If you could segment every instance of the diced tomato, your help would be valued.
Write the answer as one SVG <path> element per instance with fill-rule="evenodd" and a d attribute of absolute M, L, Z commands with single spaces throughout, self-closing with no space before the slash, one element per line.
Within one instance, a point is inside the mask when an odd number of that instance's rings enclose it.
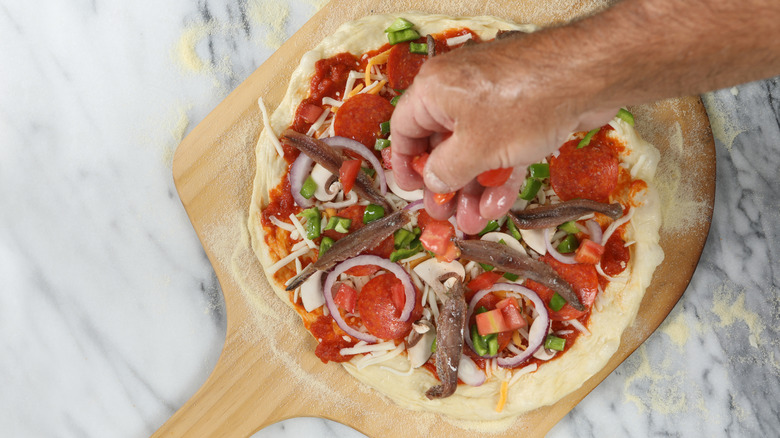
<path fill-rule="evenodd" d="M 392 169 L 391 156 L 392 158 L 392 150 L 391 152 L 392 147 L 388 147 L 383 149 L 382 148 L 381 154 L 383 167 L 387 169 Z"/>
<path fill-rule="evenodd" d="M 494 285 L 502 276 L 502 275 L 493 271 L 485 272 L 479 275 L 470 281 L 467 285 L 468 288 L 475 292 L 481 290 L 486 289 Z"/>
<path fill-rule="evenodd" d="M 523 317 L 520 311 L 520 307 L 517 301 L 514 297 L 509 297 L 496 304 L 496 308 L 501 311 L 505 321 L 510 330 L 514 330 L 525 327 L 527 325 L 527 321 Z"/>
<path fill-rule="evenodd" d="M 422 230 L 426 229 L 427 224 L 433 221 L 437 221 L 438 220 L 432 218 L 427 212 L 424 208 L 418 211 L 417 226 Z"/>
<path fill-rule="evenodd" d="M 575 261 L 579 263 L 583 263 L 595 265 L 599 263 L 604 252 L 605 248 L 589 239 L 584 239 L 580 244 L 576 251 L 575 257 Z"/>
<path fill-rule="evenodd" d="M 341 283 L 334 298 L 334 302 L 341 308 L 351 313 L 354 313 L 357 299 L 357 291 L 345 283 Z"/>
<path fill-rule="evenodd" d="M 456 193 L 457 192 L 452 192 L 443 194 L 435 193 L 433 195 L 433 199 L 437 204 L 442 205 L 447 203 L 451 200 L 452 200 Z"/>
<path fill-rule="evenodd" d="M 354 184 L 358 174 L 361 168 L 361 160 L 357 159 L 347 160 L 341 165 L 339 172 L 339 180 L 342 184 L 345 193 L 350 192 Z"/>
<path fill-rule="evenodd" d="M 520 307 L 515 297 L 508 297 L 496 303 L 496 308 L 499 309 L 503 309 L 509 306 L 513 306 L 518 309 L 520 308 Z"/>
<path fill-rule="evenodd" d="M 505 320 L 501 309 L 493 309 L 476 315 L 477 328 L 480 335 L 485 336 L 490 334 L 508 331 L 510 329 Z"/>
<path fill-rule="evenodd" d="M 485 187 L 495 187 L 503 185 L 508 180 L 511 175 L 513 168 L 509 167 L 510 168 L 502 168 L 490 170 L 484 172 L 477 176 L 478 183 Z"/>
<path fill-rule="evenodd" d="M 424 153 L 420 155 L 415 157 L 414 157 L 412 161 L 411 166 L 416 172 L 422 176 L 424 171 L 425 166 L 429 157 L 429 153 Z"/>
<path fill-rule="evenodd" d="M 349 269 L 345 271 L 346 274 L 352 276 L 366 276 L 371 275 L 379 271 L 381 269 L 375 265 L 359 265 L 361 266 L 356 266 Z"/>
<path fill-rule="evenodd" d="M 312 124 L 316 122 L 318 118 L 322 115 L 323 108 L 317 106 L 310 103 L 306 103 L 299 109 L 298 114 L 306 123 Z"/>
<path fill-rule="evenodd" d="M 454 230 L 451 224 L 446 221 L 437 221 L 431 220 L 427 224 L 420 237 L 420 240 L 424 248 L 434 253 L 440 261 L 452 261 L 460 255 L 460 252 L 451 239 L 454 235 Z"/>

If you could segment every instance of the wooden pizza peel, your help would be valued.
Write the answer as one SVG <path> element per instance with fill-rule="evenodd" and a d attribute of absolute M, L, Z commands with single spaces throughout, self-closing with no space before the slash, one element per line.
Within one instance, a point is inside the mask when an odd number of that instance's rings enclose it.
<path fill-rule="evenodd" d="M 271 112 L 282 99 L 289 77 L 302 55 L 343 23 L 370 14 L 413 10 L 459 16 L 493 15 L 519 22 L 547 25 L 590 13 L 607 6 L 604 2 L 541 2 L 534 0 L 500 0 L 481 5 L 468 1 L 435 1 L 417 5 L 398 0 L 387 1 L 334 0 L 326 5 L 210 114 L 182 141 L 175 154 L 173 165 L 174 180 L 182 202 L 214 268 L 223 291 L 227 315 L 227 333 L 224 349 L 212 374 L 195 395 L 155 433 L 155 437 L 203 436 L 216 437 L 245 437 L 270 424 L 293 417 L 309 416 L 331 419 L 350 426 L 372 437 L 433 435 L 472 438 L 476 432 L 438 416 L 403 409 L 358 382 L 336 364 L 323 364 L 312 354 L 316 343 L 297 322 L 298 316 L 278 300 L 269 287 L 249 246 L 246 225 L 255 168 L 254 148 L 262 126 L 256 99 L 262 96 Z M 658 327 L 686 289 L 697 264 L 708 233 L 715 193 L 715 151 L 707 115 L 699 97 L 686 97 L 633 108 L 641 135 L 660 149 L 664 158 L 658 183 L 664 187 L 685 188 L 684 193 L 673 192 L 700 207 L 694 226 L 663 225 L 660 241 L 667 257 L 656 271 L 634 324 L 627 329 L 619 349 L 606 366 L 580 388 L 555 404 L 524 415 L 508 430 L 488 433 L 492 436 L 542 436 L 639 346 Z"/>

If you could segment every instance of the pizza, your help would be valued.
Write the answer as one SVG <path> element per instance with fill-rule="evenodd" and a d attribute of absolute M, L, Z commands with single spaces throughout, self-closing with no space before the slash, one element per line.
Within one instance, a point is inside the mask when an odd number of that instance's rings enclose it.
<path fill-rule="evenodd" d="M 296 312 L 316 343 L 312 353 L 326 363 L 339 362 L 349 373 L 406 408 L 436 412 L 464 420 L 504 420 L 554 402 L 573 391 L 602 368 L 617 349 L 623 332 L 632 323 L 654 270 L 664 256 L 659 241 L 660 207 L 653 180 L 660 153 L 635 133 L 633 116 L 623 108 L 609 124 L 588 132 L 573 133 L 557 152 L 528 168 L 526 180 L 511 211 L 474 236 L 462 233 L 454 220 L 433 220 L 422 207 L 422 190 L 406 191 L 395 185 L 390 158 L 392 151 L 389 121 L 398 99 L 427 59 L 517 32 L 529 32 L 535 29 L 492 17 L 457 18 L 416 13 L 371 16 L 346 24 L 305 54 L 292 76 L 283 101 L 270 116 L 260 100 L 264 128 L 257 145 L 257 168 L 248 224 L 254 250 L 275 293 Z M 483 185 L 502 183 L 502 170 L 480 175 Z"/>

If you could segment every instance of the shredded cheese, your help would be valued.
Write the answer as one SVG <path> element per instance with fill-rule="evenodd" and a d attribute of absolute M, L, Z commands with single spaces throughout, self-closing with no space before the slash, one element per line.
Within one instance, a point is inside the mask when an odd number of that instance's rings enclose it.
<path fill-rule="evenodd" d="M 292 252 L 288 255 L 275 263 L 268 269 L 270 275 L 272 275 L 280 269 L 299 257 L 305 254 L 309 251 L 309 248 L 302 248 L 302 249 Z"/>
<path fill-rule="evenodd" d="M 566 321 L 567 324 L 571 326 L 588 336 L 592 335 L 589 331 L 582 323 L 575 319 L 571 319 L 573 320 Z"/>
<path fill-rule="evenodd" d="M 363 88 L 364 87 L 363 84 L 358 84 L 358 86 L 357 86 L 350 91 L 349 94 L 347 94 L 344 100 L 346 101 L 348 99 L 359 93 Z"/>
<path fill-rule="evenodd" d="M 280 142 L 272 127 L 271 127 L 266 107 L 261 96 L 258 100 L 258 105 L 261 111 L 263 119 L 264 131 L 266 135 L 270 136 L 273 145 L 280 157 L 284 158 L 284 152 Z"/>
<path fill-rule="evenodd" d="M 408 371 L 402 372 L 386 366 L 381 366 L 380 369 L 391 372 L 392 373 L 401 376 L 410 376 L 414 373 L 414 368 L 413 368 L 410 363 L 410 367 Z"/>
<path fill-rule="evenodd" d="M 327 118 L 331 113 L 328 111 L 323 111 L 316 121 L 312 124 L 308 131 L 306 135 L 311 136 L 313 136 L 319 129 L 323 124 Z"/>
<path fill-rule="evenodd" d="M 362 90 L 359 94 L 377 94 L 381 91 L 382 87 L 386 84 L 387 80 L 382 80 L 373 83 L 369 86 Z"/>
<path fill-rule="evenodd" d="M 513 353 L 517 355 L 522 354 L 523 352 L 523 350 L 522 350 L 516 346 L 515 345 L 515 344 L 510 343 L 505 347 Z"/>
<path fill-rule="evenodd" d="M 393 349 L 397 346 L 391 341 L 386 341 L 381 343 L 373 344 L 368 344 L 361 341 L 361 342 L 352 347 L 344 348 L 340 349 L 340 354 L 344 356 L 349 355 L 362 354 L 374 352 L 384 351 L 388 351 Z"/>
<path fill-rule="evenodd" d="M 447 45 L 451 47 L 460 44 L 462 44 L 471 39 L 472 39 L 472 35 L 469 33 L 467 34 L 450 38 L 449 37 L 446 41 Z"/>
<path fill-rule="evenodd" d="M 307 238 L 306 233 L 301 223 L 294 213 L 290 213 L 289 217 L 298 232 L 300 236 L 309 248 L 313 249 L 318 248 L 314 242 Z"/>
<path fill-rule="evenodd" d="M 329 105 L 332 107 L 339 107 L 341 106 L 343 102 L 334 99 L 327 96 L 322 98 L 322 104 L 325 105 Z"/>
<path fill-rule="evenodd" d="M 499 400 L 495 409 L 497 413 L 498 412 L 502 412 L 503 409 L 505 405 L 507 399 L 508 387 L 508 383 L 505 379 L 501 384 L 500 395 Z"/>
<path fill-rule="evenodd" d="M 304 242 L 303 240 L 293 245 L 294 246 L 290 249 L 293 251 L 295 251 L 304 247 L 307 247 L 308 245 L 305 240 Z"/>
<path fill-rule="evenodd" d="M 514 371 L 512 377 L 509 382 L 509 386 L 510 386 L 517 382 L 523 374 L 524 375 L 536 371 L 539 365 L 535 363 Z"/>
<path fill-rule="evenodd" d="M 277 217 L 272 215 L 273 216 L 269 216 L 270 221 L 276 226 L 290 232 L 296 231 L 296 228 L 291 224 L 286 223 L 281 221 Z"/>
<path fill-rule="evenodd" d="M 384 64 L 388 61 L 390 53 L 392 49 L 388 49 L 388 50 L 377 55 L 368 60 L 365 70 L 365 74 L 364 78 L 365 86 L 368 87 L 371 83 L 371 71 L 373 66 L 376 65 Z"/>
<path fill-rule="evenodd" d="M 359 370 L 364 368 L 370 365 L 372 365 L 387 361 L 397 356 L 406 349 L 403 343 L 400 343 L 394 350 L 384 353 L 371 353 L 365 356 L 356 362 L 356 366 Z"/>
<path fill-rule="evenodd" d="M 302 269 L 302 265 L 299 258 L 296 258 L 295 261 L 296 276 L 300 273 Z M 297 303 L 300 291 L 300 287 L 299 287 L 294 290 L 293 303 Z M 293 277 L 289 280 L 291 280 L 295 277 Z"/>

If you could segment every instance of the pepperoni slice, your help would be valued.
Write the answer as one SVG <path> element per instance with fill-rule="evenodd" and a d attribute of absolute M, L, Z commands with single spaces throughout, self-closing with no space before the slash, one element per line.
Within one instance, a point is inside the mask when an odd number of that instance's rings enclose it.
<path fill-rule="evenodd" d="M 387 67 L 388 85 L 392 88 L 398 90 L 405 90 L 411 85 L 415 77 L 423 64 L 427 59 L 427 55 L 411 53 L 409 47 L 409 42 L 397 44 L 392 48 L 387 61 Z M 424 42 L 424 38 L 417 41 Z"/>
<path fill-rule="evenodd" d="M 380 123 L 390 120 L 394 107 L 389 101 L 377 95 L 369 94 L 358 94 L 345 101 L 335 114 L 334 129 L 336 135 L 353 139 L 373 150 L 376 140 L 381 134 Z"/>
<path fill-rule="evenodd" d="M 566 281 L 572 286 L 580 301 L 588 310 L 592 305 L 598 292 L 598 275 L 594 265 L 584 264 L 565 264 L 558 261 L 548 255 L 544 255 L 541 259 L 550 266 Z M 580 318 L 588 312 L 575 310 L 568 302 L 560 311 L 552 311 L 549 307 L 549 303 L 554 294 L 553 291 L 545 286 L 531 280 L 526 280 L 524 285 L 528 288 L 536 292 L 545 303 L 550 314 L 550 319 L 560 321 Z"/>
<path fill-rule="evenodd" d="M 375 277 L 365 284 L 358 295 L 357 304 L 357 309 L 363 322 L 369 333 L 382 339 L 400 339 L 408 335 L 414 322 L 418 320 L 422 314 L 421 296 L 420 292 L 416 290 L 416 304 L 409 319 L 405 321 L 399 320 L 402 310 L 395 302 L 394 295 L 398 295 L 392 290 L 399 288 L 403 290 L 401 282 L 395 275 L 388 273 Z"/>
<path fill-rule="evenodd" d="M 619 164 L 617 152 L 612 140 L 606 137 L 607 130 L 603 129 L 593 137 L 588 145 L 578 149 L 579 140 L 573 140 L 568 142 L 561 147 L 559 156 L 550 159 L 550 183 L 556 194 L 564 201 L 579 198 L 589 199 L 600 202 L 608 202 L 610 195 L 616 187 L 618 182 Z"/>
<path fill-rule="evenodd" d="M 605 253 L 602 255 L 601 264 L 604 273 L 612 277 L 616 276 L 623 272 L 626 268 L 630 259 L 630 251 L 625 245 L 624 239 L 620 236 L 618 232 L 614 232 L 605 245 Z"/>

